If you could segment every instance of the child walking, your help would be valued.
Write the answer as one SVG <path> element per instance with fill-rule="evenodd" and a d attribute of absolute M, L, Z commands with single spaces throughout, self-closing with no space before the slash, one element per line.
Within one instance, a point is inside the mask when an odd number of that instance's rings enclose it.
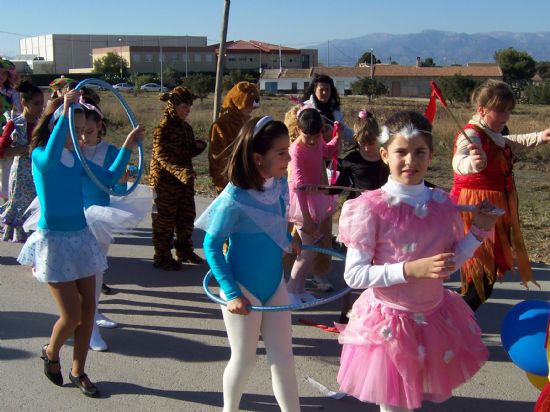
<path fill-rule="evenodd" d="M 387 166 L 381 158 L 378 141 L 377 139 L 380 133 L 378 122 L 372 113 L 366 110 L 360 110 L 354 126 L 354 138 L 356 145 L 353 150 L 344 157 L 341 162 L 341 170 L 335 185 L 349 187 L 366 190 L 374 190 L 379 188 L 387 182 L 389 171 Z M 352 199 L 358 196 L 360 192 L 350 191 L 348 195 L 347 199 Z"/>
<path fill-rule="evenodd" d="M 2 237 L 3 241 L 25 242 L 26 234 L 22 227 L 27 216 L 26 211 L 36 195 L 32 176 L 31 159 L 29 152 L 30 139 L 34 128 L 43 110 L 44 98 L 42 91 L 36 86 L 28 81 L 24 81 L 16 88 L 20 94 L 23 113 L 8 121 L 2 133 L 0 140 L 0 158 L 7 157 L 13 157 L 13 162 L 10 173 L 9 182 L 8 201 L 0 206 L 0 216 L 4 225 L 4 233 Z"/>
<path fill-rule="evenodd" d="M 320 223 L 333 214 L 336 208 L 335 198 L 315 188 L 321 183 L 321 174 L 324 169 L 324 159 L 329 159 L 339 150 L 340 134 L 336 134 L 334 138 L 327 143 L 323 140 L 322 133 L 323 122 L 319 112 L 315 108 L 307 107 L 298 113 L 297 117 L 300 134 L 290 147 L 291 161 L 289 221 L 295 224 L 298 230 L 302 245 L 315 245 L 323 235 L 320 230 Z M 311 251 L 302 251 L 295 261 L 291 271 L 291 275 L 287 285 L 290 300 L 293 304 L 310 301 L 316 299 L 313 295 L 305 290 L 306 275 L 310 269 L 316 253 Z"/>
<path fill-rule="evenodd" d="M 114 236 L 112 231 L 123 231 L 136 227 L 139 223 L 151 209 L 152 195 L 148 186 L 139 185 L 134 192 L 125 198 L 119 198 L 111 202 L 110 196 L 96 185 L 86 174 L 83 178 L 83 196 L 86 220 L 102 251 L 106 256 Z M 88 98 L 81 98 L 80 102 L 85 116 L 85 125 L 81 137 L 82 151 L 86 159 L 98 166 L 107 170 L 112 166 L 116 159 L 119 149 L 105 140 L 106 128 L 106 120 L 97 102 L 93 102 Z M 99 330 L 99 326 L 107 328 L 116 328 L 118 324 L 101 313 L 97 308 L 90 343 L 90 349 L 97 351 L 106 351 L 108 347 Z M 103 272 L 97 272 L 96 277 L 96 307 L 97 307 L 103 284 Z M 122 192 L 126 190 L 127 175 L 123 182 L 114 186 L 115 193 L 119 189 Z"/>
<path fill-rule="evenodd" d="M 99 391 L 85 373 L 85 366 L 95 311 L 95 274 L 106 270 L 106 258 L 86 224 L 82 194 L 82 166 L 75 155 L 68 149 L 72 147 L 67 116 L 70 105 L 77 102 L 79 92 L 71 91 L 64 95 L 64 106 L 54 109 L 59 101 L 52 102 L 34 130 L 31 146 L 33 175 L 41 210 L 38 228 L 27 240 L 18 258 L 19 263 L 33 267 L 33 275 L 40 281 L 46 283 L 60 311 L 60 317 L 54 325 L 49 343 L 42 347 L 42 358 L 44 362 L 44 372 L 50 381 L 59 386 L 64 383 L 59 362 L 60 350 L 67 339 L 73 335 L 73 359 L 69 376 L 70 381 L 81 390 L 84 395 L 94 397 L 99 396 Z M 89 164 L 98 178 L 106 185 L 112 185 L 120 178 L 137 140 L 141 138 L 141 131 L 137 127 L 128 136 L 110 172 Z M 82 111 L 75 109 L 75 128 L 80 135 L 86 121 Z"/>
<path fill-rule="evenodd" d="M 249 312 L 247 305 L 286 306 L 289 302 L 282 271 L 282 253 L 290 244 L 287 226 L 288 187 L 284 177 L 290 157 L 288 151 L 289 143 L 288 130 L 284 124 L 266 116 L 261 118 L 253 118 L 245 123 L 234 144 L 228 164 L 227 175 L 230 183 L 194 224 L 205 231 L 204 248 L 206 258 L 213 274 L 220 285 L 222 296 L 229 302 L 221 308 L 231 348 L 231 358 L 223 374 L 224 412 L 237 411 L 246 383 L 255 364 L 258 339 L 261 333 L 267 352 L 267 361 L 270 366 L 275 396 L 282 412 L 300 411 L 292 348 L 290 312 Z M 223 244 L 228 238 L 229 244 L 226 255 L 222 252 Z"/>
<path fill-rule="evenodd" d="M 495 80 L 488 80 L 472 92 L 471 102 L 475 110 L 473 117 L 463 128 L 470 141 L 465 138 L 462 133 L 456 134 L 453 159 L 454 181 L 451 194 L 459 204 L 475 204 L 485 198 L 507 212 L 497 219 L 494 237 L 487 238 L 473 256 L 461 267 L 462 291 L 465 300 L 474 311 L 490 297 L 497 277 L 501 277 L 516 264 L 523 283 L 535 282 L 519 223 L 518 199 L 513 176 L 513 155 L 524 149 L 536 146 L 550 141 L 550 128 L 541 132 L 518 135 L 503 135 L 506 124 L 515 105 L 515 96 L 507 83 Z M 471 215 L 462 214 L 466 228 L 471 227 Z"/>
<path fill-rule="evenodd" d="M 350 288 L 366 289 L 354 304 L 349 316 L 349 322 L 338 338 L 343 346 L 338 380 L 341 390 L 363 401 L 380 404 L 380 411 L 409 411 L 420 407 L 423 399 L 441 403 L 450 397 L 453 389 L 466 381 L 479 370 L 488 357 L 488 352 L 480 337 L 480 330 L 471 311 L 458 294 L 443 288 L 443 282 L 480 244 L 494 224 L 496 217 L 488 212 L 492 207 L 485 204 L 479 205 L 474 213 L 474 224 L 469 234 L 464 236 L 463 225 L 456 206 L 444 191 L 424 186 L 423 180 L 433 154 L 431 125 L 426 118 L 416 112 L 398 112 L 388 119 L 381 132 L 381 157 L 390 167 L 389 181 L 378 190 L 370 191 L 344 203 L 339 225 L 339 239 L 348 247 L 344 277 Z"/>

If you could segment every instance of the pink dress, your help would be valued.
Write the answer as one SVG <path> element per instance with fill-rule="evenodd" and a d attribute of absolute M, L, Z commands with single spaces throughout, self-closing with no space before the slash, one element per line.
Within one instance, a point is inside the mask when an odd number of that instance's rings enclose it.
<path fill-rule="evenodd" d="M 412 409 L 420 407 L 423 399 L 441 403 L 452 396 L 452 390 L 462 384 L 477 372 L 488 358 L 488 352 L 480 337 L 481 333 L 471 310 L 459 295 L 443 287 L 443 280 L 423 279 L 410 279 L 404 283 L 366 289 L 355 303 L 349 315 L 349 322 L 338 338 L 343 346 L 340 369 L 337 378 L 342 391 L 363 401 Z M 349 247 L 363 251 L 373 258 L 373 266 L 409 261 L 455 250 L 458 240 L 464 237 L 463 226 L 460 216 L 446 193 L 433 188 L 427 201 L 414 207 L 380 189 L 363 194 L 345 203 L 340 220 L 339 239 Z"/>
<path fill-rule="evenodd" d="M 309 211 L 310 215 L 315 222 L 319 223 L 327 217 L 334 213 L 336 209 L 336 201 L 335 197 L 321 193 L 307 193 L 296 188 L 304 184 L 321 184 L 321 173 L 324 172 L 324 159 L 330 158 L 338 149 L 338 140 L 334 138 L 326 144 L 323 139 L 319 138 L 317 143 L 313 148 L 302 144 L 297 140 L 292 143 L 289 150 L 291 157 L 290 165 L 291 173 L 289 181 L 289 188 L 290 192 L 289 203 L 289 221 L 302 225 L 303 223 L 303 211 L 306 207 Z"/>

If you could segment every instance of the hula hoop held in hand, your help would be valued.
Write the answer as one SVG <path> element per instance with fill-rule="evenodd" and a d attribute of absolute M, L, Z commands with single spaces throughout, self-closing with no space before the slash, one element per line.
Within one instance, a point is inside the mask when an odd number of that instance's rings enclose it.
<path fill-rule="evenodd" d="M 69 127 L 72 140 L 77 156 L 81 163 L 86 173 L 93 182 L 103 191 L 114 196 L 125 196 L 131 193 L 138 185 L 141 178 L 144 166 L 144 155 L 142 143 L 138 142 L 138 156 L 139 156 L 137 172 L 133 183 L 125 192 L 115 192 L 111 189 L 103 184 L 93 173 L 88 164 L 86 159 L 81 150 L 74 124 L 74 105 L 69 106 Z M 89 84 L 97 85 L 110 91 L 115 95 L 122 106 L 131 124 L 132 128 L 136 128 L 138 125 L 134 115 L 126 101 L 118 90 L 114 88 L 108 83 L 102 80 L 93 78 L 89 78 L 80 82 L 74 89 L 79 91 L 83 87 Z"/>
<path fill-rule="evenodd" d="M 318 306 L 337 300 L 350 292 L 351 288 L 347 287 L 327 297 L 314 300 L 314 301 L 290 305 L 268 306 L 260 306 L 248 305 L 247 309 L 251 311 L 290 311 L 306 309 Z M 209 289 L 208 283 L 212 276 L 212 272 L 210 270 L 205 276 L 203 282 L 203 287 L 206 294 L 212 301 L 225 306 L 227 305 L 227 301 L 212 293 Z M 345 261 L 345 256 L 342 254 L 333 250 L 314 246 L 305 245 L 301 249 L 326 254 Z"/>

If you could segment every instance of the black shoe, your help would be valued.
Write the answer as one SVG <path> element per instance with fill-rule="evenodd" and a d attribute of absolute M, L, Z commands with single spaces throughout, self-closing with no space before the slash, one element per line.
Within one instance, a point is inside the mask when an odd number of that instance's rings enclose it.
<path fill-rule="evenodd" d="M 191 264 L 200 265 L 204 263 L 204 259 L 199 256 L 195 253 L 194 252 L 190 252 L 190 253 L 184 255 L 180 257 L 178 255 L 178 261 L 182 263 L 186 263 Z"/>
<path fill-rule="evenodd" d="M 61 372 L 54 373 L 50 371 L 50 365 L 60 364 L 59 360 L 55 361 L 50 360 L 47 355 L 46 349 L 49 345 L 47 344 L 43 346 L 41 359 L 43 360 L 44 366 L 44 372 L 48 379 L 53 383 L 58 386 L 63 386 L 63 377 Z"/>
<path fill-rule="evenodd" d="M 78 387 L 83 394 L 89 397 L 99 397 L 100 393 L 96 386 L 89 380 L 88 376 L 84 373 L 78 376 L 73 376 L 71 371 L 69 377 L 70 381 L 77 387 Z M 83 381 L 87 379 L 90 382 L 91 386 L 84 386 Z"/>
<path fill-rule="evenodd" d="M 104 283 L 103 283 L 101 287 L 101 293 L 105 295 L 112 295 L 117 293 L 110 287 Z"/>
<path fill-rule="evenodd" d="M 176 271 L 181 270 L 182 266 L 180 262 L 176 260 L 171 257 L 168 258 L 156 260 L 153 261 L 153 266 L 156 268 L 161 269 L 167 271 Z"/>

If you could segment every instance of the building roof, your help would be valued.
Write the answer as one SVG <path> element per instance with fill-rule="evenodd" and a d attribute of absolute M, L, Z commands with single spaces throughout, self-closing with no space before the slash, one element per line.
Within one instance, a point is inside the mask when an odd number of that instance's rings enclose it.
<path fill-rule="evenodd" d="M 374 66 L 374 77 L 428 77 L 433 78 L 457 75 L 477 77 L 502 77 L 502 71 L 498 65 L 493 64 L 458 66 L 432 67 L 401 66 L 399 65 L 381 65 L 379 64 Z M 315 74 L 324 74 L 334 78 L 347 78 L 370 77 L 372 68 L 368 67 L 315 67 L 311 69 L 283 69 L 281 73 L 278 69 L 267 69 L 262 72 L 262 79 L 293 78 L 310 78 Z"/>
<path fill-rule="evenodd" d="M 238 40 L 236 41 L 228 41 L 225 46 L 226 50 L 226 53 L 279 53 L 279 48 L 283 54 L 300 54 L 300 49 L 291 48 L 253 40 Z M 219 43 L 208 46 L 214 49 L 217 54 L 220 47 Z"/>

